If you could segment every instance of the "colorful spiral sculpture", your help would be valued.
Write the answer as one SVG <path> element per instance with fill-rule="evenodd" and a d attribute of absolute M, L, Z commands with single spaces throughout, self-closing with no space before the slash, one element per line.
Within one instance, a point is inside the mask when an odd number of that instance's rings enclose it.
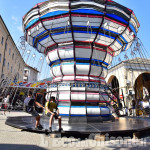
<path fill-rule="evenodd" d="M 108 67 L 111 63 L 113 57 L 117 55 L 121 52 L 129 49 L 137 34 L 139 26 L 140 26 L 138 21 L 132 10 L 129 9 L 111 0 L 50 0 L 39 4 L 38 4 L 31 9 L 23 18 L 23 25 L 26 41 L 41 53 L 45 54 L 47 62 L 50 67 L 50 71 L 53 81 L 48 90 L 50 96 L 55 96 L 58 102 L 59 111 L 62 116 L 67 116 L 72 121 L 94 121 L 109 120 L 111 117 L 111 113 L 108 107 L 99 105 L 102 103 L 108 103 L 109 99 L 104 89 L 105 81 L 107 74 Z"/>

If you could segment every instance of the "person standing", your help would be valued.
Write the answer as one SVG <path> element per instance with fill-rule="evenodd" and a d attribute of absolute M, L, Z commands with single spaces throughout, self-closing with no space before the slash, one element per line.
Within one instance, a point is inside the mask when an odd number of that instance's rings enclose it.
<path fill-rule="evenodd" d="M 3 101 L 4 109 L 4 115 L 6 115 L 6 111 L 8 107 L 9 103 L 10 95 L 9 93 L 6 98 L 5 97 Z"/>
<path fill-rule="evenodd" d="M 15 109 L 13 110 L 17 109 L 14 107 L 16 107 L 16 103 L 18 99 L 20 99 L 19 91 L 17 91 L 17 92 L 14 96 L 12 102 L 12 110 Z"/>
<path fill-rule="evenodd" d="M 58 119 L 59 126 L 59 130 L 57 131 L 61 132 L 62 131 L 61 124 L 61 116 L 59 116 L 59 109 L 58 109 L 56 104 L 55 101 L 55 97 L 51 97 L 49 101 L 46 102 L 45 109 L 46 110 L 45 113 L 49 118 L 50 116 L 49 123 L 49 131 L 52 132 L 52 124 L 53 118 Z"/>
<path fill-rule="evenodd" d="M 35 105 L 36 105 L 44 109 L 44 108 L 40 103 L 36 102 L 34 98 L 32 98 L 32 92 L 30 91 L 29 90 L 28 97 L 25 98 L 24 103 L 25 107 L 25 111 L 30 114 L 34 117 L 35 117 L 36 120 L 35 129 L 40 130 L 44 129 L 43 128 L 43 127 L 40 123 L 40 116 L 36 110 L 35 109 Z"/>
<path fill-rule="evenodd" d="M 135 116 L 136 114 L 135 110 L 136 108 L 136 101 L 133 99 L 130 103 L 131 108 L 129 109 L 130 115 Z"/>

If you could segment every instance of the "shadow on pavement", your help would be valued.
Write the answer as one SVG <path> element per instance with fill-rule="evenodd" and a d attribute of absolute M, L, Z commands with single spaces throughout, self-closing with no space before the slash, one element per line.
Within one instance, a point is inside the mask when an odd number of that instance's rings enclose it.
<path fill-rule="evenodd" d="M 28 145 L 14 144 L 0 144 L 0 150 L 47 150 L 47 149 L 39 147 L 39 146 L 32 145 Z"/>

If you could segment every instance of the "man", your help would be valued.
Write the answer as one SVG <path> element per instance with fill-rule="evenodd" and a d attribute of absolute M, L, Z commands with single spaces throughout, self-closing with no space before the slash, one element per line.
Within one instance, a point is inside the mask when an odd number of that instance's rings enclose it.
<path fill-rule="evenodd" d="M 18 99 L 20 99 L 19 91 L 17 91 L 17 92 L 14 96 L 12 102 L 12 111 L 14 109 L 15 110 L 16 103 Z"/>
<path fill-rule="evenodd" d="M 44 108 L 40 103 L 36 102 L 34 98 L 32 98 L 32 93 L 33 92 L 29 91 L 27 99 L 26 97 L 24 101 L 25 107 L 25 111 L 35 117 L 36 120 L 35 129 L 39 130 L 43 129 L 42 125 L 40 123 L 40 116 L 36 110 L 35 109 L 35 105 L 36 105 L 43 108 L 44 110 Z"/>
<path fill-rule="evenodd" d="M 131 106 L 129 110 L 130 114 L 131 115 L 135 116 L 136 115 L 135 112 L 136 105 L 136 101 L 134 99 L 130 102 L 130 106 Z"/>
<path fill-rule="evenodd" d="M 49 101 L 46 102 L 45 109 L 46 109 L 45 114 L 50 117 L 49 124 L 49 131 L 52 132 L 52 123 L 54 116 L 56 120 L 57 118 L 58 120 L 59 126 L 59 130 L 57 131 L 61 132 L 62 131 L 61 124 L 61 116 L 59 116 L 59 109 L 58 109 L 56 104 L 55 101 L 55 97 L 51 97 Z"/>
<path fill-rule="evenodd" d="M 4 112 L 4 115 L 6 115 L 6 111 L 8 108 L 10 100 L 9 101 L 10 97 L 10 94 L 8 94 L 6 98 L 3 99 Z"/>

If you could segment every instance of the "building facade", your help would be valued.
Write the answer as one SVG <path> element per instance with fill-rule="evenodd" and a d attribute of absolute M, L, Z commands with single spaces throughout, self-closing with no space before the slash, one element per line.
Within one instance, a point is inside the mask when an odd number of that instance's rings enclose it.
<path fill-rule="evenodd" d="M 106 81 L 118 95 L 120 98 L 125 100 L 125 104 L 128 106 L 129 105 L 129 101 L 133 99 L 138 99 L 136 100 L 144 99 L 145 94 L 146 95 L 149 95 L 150 91 L 150 59 L 139 58 L 135 58 L 130 60 L 124 61 L 115 66 L 110 69 L 109 68 L 107 79 L 106 77 Z"/>
<path fill-rule="evenodd" d="M 14 41 L 1 16 L 0 17 L 0 82 L 4 81 L 10 82 L 14 80 L 18 80 L 22 81 L 23 79 L 23 75 L 25 64 L 25 63 Z"/>
<path fill-rule="evenodd" d="M 29 66 L 27 66 L 18 49 L 10 33 L 1 16 L 0 17 L 0 86 L 6 85 L 15 80 L 16 81 L 23 81 L 25 77 L 25 70 L 28 70 L 29 72 L 28 76 L 26 77 L 28 78 L 27 82 L 36 82 L 37 80 L 37 76 L 38 72 L 36 69 Z"/>
<path fill-rule="evenodd" d="M 26 66 L 24 69 L 24 73 L 23 80 L 25 82 L 33 83 L 37 81 L 37 77 L 39 72 L 37 69 L 27 65 Z"/>

